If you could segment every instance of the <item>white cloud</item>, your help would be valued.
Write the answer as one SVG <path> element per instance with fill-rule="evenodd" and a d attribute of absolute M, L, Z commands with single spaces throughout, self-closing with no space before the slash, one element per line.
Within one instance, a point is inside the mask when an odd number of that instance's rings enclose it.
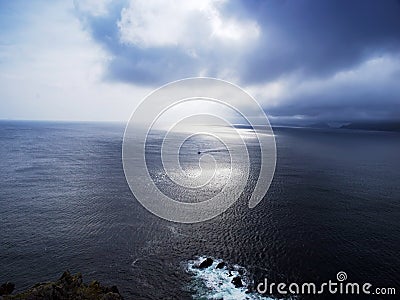
<path fill-rule="evenodd" d="M 88 33 L 83 31 L 79 22 L 74 15 L 71 3 L 65 2 L 55 2 L 38 7 L 23 16 L 27 26 L 3 35 L 1 40 L 6 46 L 0 48 L 0 77 L 0 119 L 14 118 L 19 119 L 76 120 L 99 120 L 124 121 L 128 119 L 132 110 L 149 91 L 149 89 L 121 83 L 110 83 L 102 81 L 105 65 L 109 58 L 107 53 L 91 39 Z"/>
<path fill-rule="evenodd" d="M 193 56 L 196 56 L 196 49 L 215 48 L 217 44 L 245 44 L 257 39 L 260 33 L 260 27 L 256 22 L 249 20 L 242 20 L 232 17 L 226 17 L 222 12 L 222 8 L 226 1 L 218 0 L 205 0 L 201 1 L 191 0 L 132 0 L 127 7 L 122 10 L 121 14 L 121 18 L 118 23 L 121 42 L 134 45 L 143 48 L 173 46 L 183 47 L 189 53 Z"/>

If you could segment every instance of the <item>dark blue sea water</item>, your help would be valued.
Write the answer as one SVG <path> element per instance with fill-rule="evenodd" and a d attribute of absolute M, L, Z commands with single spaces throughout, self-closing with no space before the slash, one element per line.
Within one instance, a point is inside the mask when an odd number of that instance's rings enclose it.
<path fill-rule="evenodd" d="M 374 286 L 395 287 L 400 294 L 400 134 L 394 133 L 327 129 L 275 128 L 277 147 L 277 167 L 274 179 L 265 199 L 253 209 L 248 209 L 245 201 L 246 195 L 223 214 L 207 222 L 192 225 L 172 223 L 158 218 L 147 211 L 134 199 L 125 179 L 121 159 L 121 148 L 124 128 L 122 124 L 23 122 L 1 121 L 0 129 L 0 282 L 14 281 L 20 291 L 38 282 L 57 279 L 66 268 L 74 272 L 82 272 L 85 280 L 97 279 L 105 284 L 116 284 L 126 299 L 182 299 L 222 297 L 229 299 L 228 294 L 233 291 L 223 282 L 210 289 L 210 284 L 221 279 L 214 271 L 190 272 L 192 261 L 207 255 L 245 268 L 250 281 L 257 283 L 266 278 L 278 282 L 324 282 L 335 278 L 338 271 L 345 271 L 352 282 L 371 282 Z M 257 299 L 257 294 L 246 294 L 250 298 Z"/>

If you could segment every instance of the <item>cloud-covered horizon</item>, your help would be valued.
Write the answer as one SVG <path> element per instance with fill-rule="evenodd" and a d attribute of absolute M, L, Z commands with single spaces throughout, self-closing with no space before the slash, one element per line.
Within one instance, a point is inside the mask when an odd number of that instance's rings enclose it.
<path fill-rule="evenodd" d="M 127 90 L 138 97 L 163 84 L 186 77 L 205 76 L 220 78 L 240 85 L 251 93 L 274 120 L 317 121 L 400 120 L 400 1 L 394 0 L 380 1 L 367 0 L 297 1 L 260 0 L 238 1 L 214 0 L 195 1 L 131 0 L 75 1 L 68 6 L 37 1 L 27 7 L 41 16 L 35 20 L 36 31 L 23 31 L 23 28 L 12 29 L 4 36 L 20 35 L 21 40 L 25 40 L 26 51 L 34 47 L 35 39 L 43 42 L 50 49 L 42 49 L 46 53 L 57 46 L 40 34 L 50 26 L 54 26 L 53 31 L 61 27 L 68 33 L 64 42 L 59 36 L 60 44 L 65 44 L 65 52 L 74 45 L 76 56 L 82 53 L 93 54 L 96 64 L 95 80 L 89 81 L 94 90 L 97 86 L 104 92 L 100 94 L 85 92 L 103 98 L 100 104 L 106 107 L 108 99 L 113 97 L 117 90 Z M 21 5 L 0 4 L 12 12 L 3 22 L 10 28 L 20 21 L 19 10 L 31 17 L 25 5 Z M 7 52 L 6 39 L 2 39 L 0 72 L 4 75 L 11 72 L 13 60 L 19 59 Z M 8 93 L 1 98 L 17 95 L 7 84 Z M 77 65 L 81 64 L 82 69 L 88 67 L 88 59 L 82 59 Z M 73 30 L 65 28 L 69 18 L 74 21 Z M 115 110 L 115 117 L 127 118 L 124 114 Z M 96 106 L 95 100 L 88 100 L 88 107 Z M 75 36 L 82 36 L 78 45 Z M 64 50 L 57 48 L 58 55 Z M 46 66 L 42 72 L 49 72 Z M 135 105 L 141 100 L 136 98 Z M 5 64 L 9 67 L 5 73 Z M 105 108 L 98 113 L 104 113 Z"/>

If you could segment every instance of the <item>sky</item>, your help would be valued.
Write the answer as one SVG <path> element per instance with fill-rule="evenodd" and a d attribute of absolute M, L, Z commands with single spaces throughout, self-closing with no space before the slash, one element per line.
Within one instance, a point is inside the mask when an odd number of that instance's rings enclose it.
<path fill-rule="evenodd" d="M 244 0 L 240 1 L 210 0 L 108 0 L 44 1 L 0 0 L 0 119 L 116 121 L 127 121 L 135 108 L 148 93 L 166 83 L 187 77 L 204 76 L 219 78 L 239 85 L 251 94 L 260 104 L 273 123 L 378 121 L 400 120 L 400 1 L 342 0 L 321 1 L 313 0 Z"/>

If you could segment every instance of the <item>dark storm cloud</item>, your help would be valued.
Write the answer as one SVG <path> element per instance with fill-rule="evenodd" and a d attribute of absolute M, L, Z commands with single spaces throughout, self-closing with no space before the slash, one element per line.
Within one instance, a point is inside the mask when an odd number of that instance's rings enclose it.
<path fill-rule="evenodd" d="M 107 14 L 95 15 L 82 11 L 77 4 L 77 15 L 96 41 L 102 45 L 111 55 L 107 69 L 106 79 L 127 82 L 142 85 L 156 85 L 185 77 L 204 75 L 229 79 L 233 78 L 243 85 L 259 85 L 262 90 L 262 84 L 292 77 L 288 89 L 314 79 L 332 81 L 337 73 L 360 68 L 359 77 L 364 75 L 362 66 L 372 59 L 390 57 L 390 63 L 399 65 L 388 73 L 376 72 L 381 80 L 375 80 L 373 74 L 368 74 L 367 79 L 360 81 L 354 78 L 337 83 L 326 84 L 322 82 L 315 84 L 306 91 L 294 88 L 292 93 L 284 93 L 274 106 L 268 105 L 268 99 L 260 99 L 268 114 L 278 116 L 301 116 L 308 118 L 334 120 L 399 118 L 400 89 L 395 78 L 400 76 L 400 2 L 393 0 L 378 1 L 366 0 L 347 1 L 343 0 L 321 1 L 300 0 L 296 1 L 259 1 L 251 0 L 229 2 L 219 8 L 222 15 L 242 20 L 256 22 L 259 29 L 257 39 L 244 44 L 234 44 L 225 47 L 218 45 L 191 44 L 191 50 L 197 55 L 192 55 L 186 46 L 180 42 L 172 45 L 152 45 L 146 48 L 134 43 L 125 43 L 121 41 L 121 33 L 118 23 L 121 19 L 122 10 L 130 5 L 124 1 L 113 1 L 108 7 Z M 370 73 L 386 67 L 387 64 L 365 69 Z M 200 19 L 199 24 L 191 23 L 200 28 L 204 25 Z M 199 33 L 198 40 L 203 39 Z"/>
<path fill-rule="evenodd" d="M 122 1 L 113 2 L 109 7 L 109 12 L 104 16 L 79 15 L 96 40 L 107 48 L 113 56 L 109 68 L 111 78 L 125 81 L 155 83 L 184 76 L 194 76 L 205 66 L 231 67 L 240 71 L 240 81 L 249 83 L 269 80 L 294 71 L 302 72 L 306 75 L 323 76 L 344 68 L 351 68 L 372 55 L 382 55 L 388 52 L 397 52 L 400 48 L 400 1 L 306 1 L 302 1 L 258 1 L 234 2 L 224 8 L 232 15 L 245 15 L 257 21 L 261 28 L 261 36 L 255 47 L 238 61 L 224 58 L 235 58 L 237 51 L 225 51 L 219 54 L 218 49 L 205 53 L 198 49 L 204 56 L 193 58 L 183 51 L 179 46 L 143 49 L 134 45 L 121 43 L 117 24 L 121 17 L 121 10 L 128 5 Z M 212 68 L 208 68 L 209 73 L 218 73 Z"/>
<path fill-rule="evenodd" d="M 382 55 L 389 52 L 398 52 L 400 48 L 400 1 L 365 1 L 355 0 L 351 1 L 339 0 L 327 1 L 254 1 L 249 9 L 254 13 L 256 18 L 262 25 L 264 35 L 257 50 L 247 60 L 247 66 L 243 68 L 245 81 L 262 81 L 295 71 L 303 72 L 307 75 L 325 76 L 338 70 L 350 68 L 360 63 L 364 60 L 374 55 Z"/>

